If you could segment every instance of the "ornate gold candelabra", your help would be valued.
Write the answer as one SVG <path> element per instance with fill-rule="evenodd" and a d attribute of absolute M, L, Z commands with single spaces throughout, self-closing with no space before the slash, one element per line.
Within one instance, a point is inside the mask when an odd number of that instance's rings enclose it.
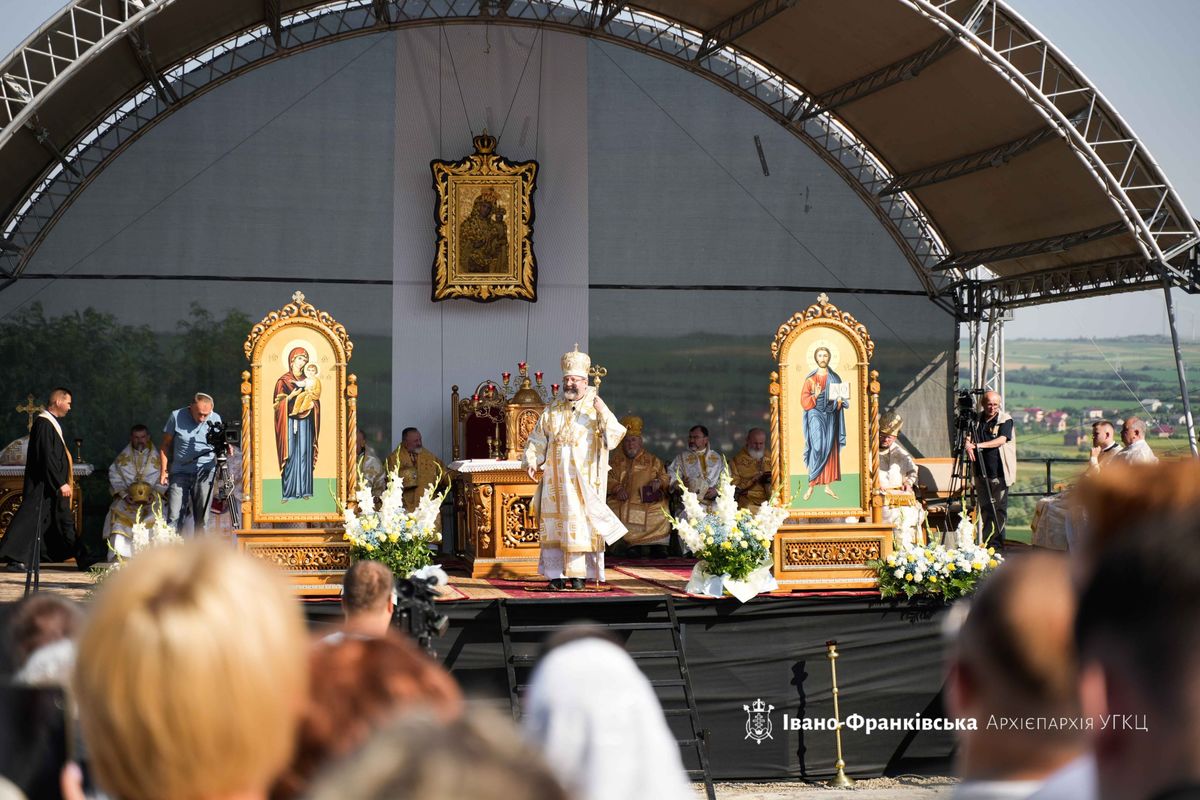
<path fill-rule="evenodd" d="M 832 691 L 834 711 L 837 760 L 835 761 L 836 775 L 829 781 L 829 785 L 842 788 L 848 788 L 853 786 L 855 781 L 845 774 L 841 733 L 842 723 L 840 718 L 839 697 L 836 670 L 836 660 L 839 656 L 836 639 L 826 642 L 827 650 L 827 657 L 830 661 L 832 681 Z"/>
<path fill-rule="evenodd" d="M 458 386 L 452 387 L 452 404 L 458 410 L 459 420 L 474 415 L 494 422 L 494 435 L 487 438 L 488 457 L 499 460 L 520 458 L 517 443 L 521 432 L 528 433 L 522 426 L 531 429 L 541 408 L 558 396 L 559 384 L 552 384 L 548 391 L 543 383 L 543 372 L 536 372 L 530 377 L 527 362 L 518 362 L 516 381 L 512 372 L 503 372 L 499 383 L 491 379 L 481 382 L 469 398 L 458 399 Z M 500 430 L 501 422 L 505 425 L 506 435 L 501 437 Z M 456 441 L 454 453 L 457 459 L 459 450 Z"/>

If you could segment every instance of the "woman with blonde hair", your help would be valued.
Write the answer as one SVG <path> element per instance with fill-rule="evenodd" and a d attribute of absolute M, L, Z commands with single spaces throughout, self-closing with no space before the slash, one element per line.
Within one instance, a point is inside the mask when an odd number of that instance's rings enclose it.
<path fill-rule="evenodd" d="M 306 636 L 301 610 L 276 569 L 219 544 L 202 541 L 179 546 L 167 546 L 141 553 L 103 584 L 80 639 L 75 685 L 83 734 L 95 778 L 103 791 L 126 800 L 260 800 L 290 757 L 307 679 Z M 64 779 L 64 790 L 71 781 L 71 769 Z"/>

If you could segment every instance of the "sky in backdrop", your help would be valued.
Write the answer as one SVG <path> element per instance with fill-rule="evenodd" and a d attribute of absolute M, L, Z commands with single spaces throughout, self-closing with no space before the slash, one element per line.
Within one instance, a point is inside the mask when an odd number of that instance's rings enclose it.
<path fill-rule="evenodd" d="M 1200 126 L 1200 98 L 1193 81 L 1200 72 L 1200 51 L 1190 39 L 1200 22 L 1200 0 L 1008 0 L 1011 6 L 1059 48 L 1104 94 L 1149 149 L 1195 217 L 1200 213 L 1200 162 L 1195 155 L 1194 139 Z M 1163 291 L 1158 290 L 1018 310 L 1005 332 L 1009 338 L 1073 338 L 1167 333 Z M 9 53 L 64 4 L 50 0 L 0 0 L 0 55 Z M 1174 291 L 1181 339 L 1195 342 L 1200 331 L 1200 297 Z"/>

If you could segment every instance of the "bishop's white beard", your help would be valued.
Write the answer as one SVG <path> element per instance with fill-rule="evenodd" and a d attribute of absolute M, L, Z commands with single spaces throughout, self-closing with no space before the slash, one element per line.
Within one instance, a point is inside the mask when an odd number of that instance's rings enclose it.
<path fill-rule="evenodd" d="M 765 448 L 756 450 L 752 449 L 748 449 L 748 453 L 754 460 L 758 461 L 763 459 L 765 455 Z"/>

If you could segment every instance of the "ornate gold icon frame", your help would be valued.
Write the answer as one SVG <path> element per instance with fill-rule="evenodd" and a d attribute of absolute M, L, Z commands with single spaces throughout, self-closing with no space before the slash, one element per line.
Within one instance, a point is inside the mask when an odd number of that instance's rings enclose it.
<path fill-rule="evenodd" d="M 432 271 L 432 298 L 434 302 L 457 298 L 489 303 L 503 298 L 536 302 L 537 269 L 532 240 L 534 214 L 533 195 L 538 168 L 537 161 L 513 162 L 494 153 L 497 140 L 485 132 L 473 138 L 475 153 L 456 162 L 433 160 L 431 166 L 436 197 L 437 242 Z"/>
<path fill-rule="evenodd" d="M 242 407 L 243 509 L 244 528 L 281 523 L 338 524 L 344 518 L 338 505 L 349 506 L 355 503 L 357 450 L 357 377 L 348 373 L 347 365 L 354 348 L 344 327 L 324 311 L 316 308 L 297 290 L 289 304 L 267 314 L 249 333 L 243 347 L 251 369 L 242 373 L 241 394 Z M 321 420 L 311 445 L 312 497 L 294 500 L 285 507 L 283 497 L 274 503 L 268 484 L 278 484 L 284 476 L 275 417 L 291 419 L 289 412 L 279 413 L 278 385 L 287 371 L 290 352 L 320 366 L 319 379 L 324 387 L 309 404 L 318 410 L 305 414 Z"/>
<path fill-rule="evenodd" d="M 874 519 L 878 476 L 878 372 L 869 368 L 875 345 L 866 327 L 849 313 L 839 309 L 822 292 L 816 303 L 797 313 L 779 327 L 770 348 L 778 364 L 770 383 L 771 433 L 771 459 L 774 488 L 792 520 L 857 517 L 866 520 Z M 851 482 L 838 485 L 836 497 L 824 494 L 825 486 L 807 474 L 807 404 L 814 402 L 807 386 L 818 370 L 815 360 L 818 350 L 826 350 L 829 373 L 840 372 L 848 390 L 847 406 L 840 412 L 846 426 L 835 433 L 846 440 L 844 444 L 836 445 L 838 467 Z M 803 497 L 810 487 L 814 490 L 810 498 Z"/>

